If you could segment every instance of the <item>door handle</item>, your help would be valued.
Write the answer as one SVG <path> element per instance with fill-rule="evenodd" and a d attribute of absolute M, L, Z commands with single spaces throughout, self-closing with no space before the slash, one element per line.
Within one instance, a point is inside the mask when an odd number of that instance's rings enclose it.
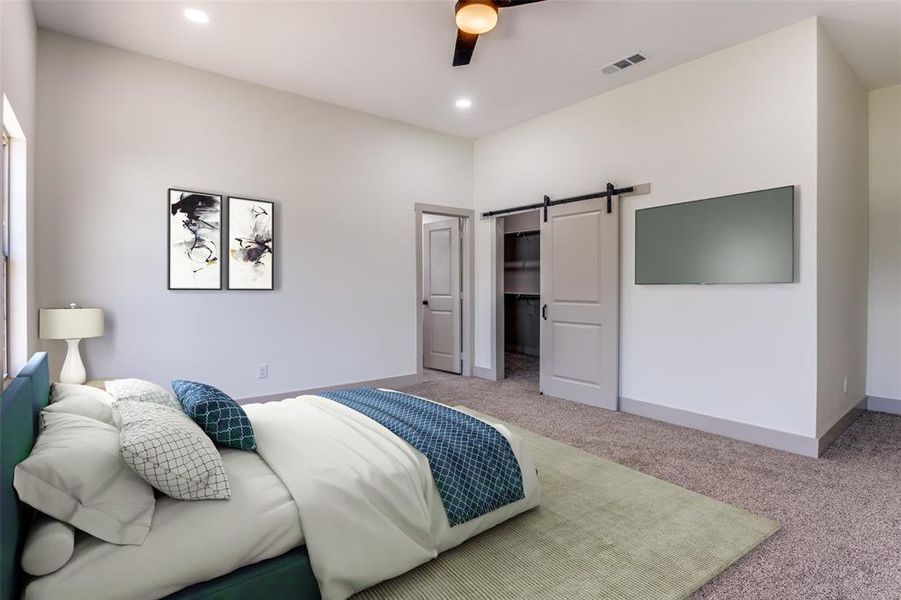
<path fill-rule="evenodd" d="M 422 300 L 422 305 L 424 306 L 428 306 L 429 304 L 428 300 Z"/>
<path fill-rule="evenodd" d="M 546 304 L 545 303 L 542 307 L 542 318 L 545 320 L 547 320 L 547 313 L 548 305 Z"/>

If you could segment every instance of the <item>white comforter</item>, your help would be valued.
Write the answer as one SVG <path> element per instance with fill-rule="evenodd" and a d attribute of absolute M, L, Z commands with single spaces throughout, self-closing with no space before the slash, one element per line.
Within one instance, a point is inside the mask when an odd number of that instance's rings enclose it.
<path fill-rule="evenodd" d="M 538 504 L 540 495 L 536 469 L 522 441 L 502 426 L 495 426 L 509 441 L 522 469 L 525 498 L 455 527 L 450 527 L 426 458 L 392 432 L 358 412 L 319 396 L 303 396 L 276 402 L 244 406 L 254 426 L 259 452 L 288 488 L 298 507 L 311 562 L 324 600 L 341 600 L 360 590 L 403 573 L 474 536 Z"/>
<path fill-rule="evenodd" d="M 142 546 L 116 546 L 80 533 L 72 560 L 59 571 L 30 582 L 25 591 L 24 600 L 68 599 L 77 600 L 134 600 L 160 598 L 195 583 L 219 577 L 241 567 L 279 555 L 305 542 L 324 600 L 343 599 L 360 590 L 407 571 L 473 536 L 539 504 L 539 487 L 535 467 L 522 441 L 502 426 L 495 426 L 509 441 L 522 469 L 525 498 L 451 529 L 426 458 L 387 429 L 358 412 L 318 396 L 303 396 L 281 401 L 243 406 L 252 422 L 259 452 L 221 449 L 232 492 L 230 501 L 181 501 L 159 496 L 150 532 Z"/>

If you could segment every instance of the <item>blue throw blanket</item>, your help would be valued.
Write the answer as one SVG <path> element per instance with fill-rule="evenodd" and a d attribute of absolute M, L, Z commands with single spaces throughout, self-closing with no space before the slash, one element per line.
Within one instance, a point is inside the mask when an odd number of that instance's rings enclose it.
<path fill-rule="evenodd" d="M 488 513 L 500 507 L 524 498 L 522 475 L 519 464 L 507 439 L 491 426 L 475 418 L 450 408 L 402 393 L 368 388 L 355 388 L 317 394 L 355 410 L 376 421 L 403 439 L 427 458 L 451 527 L 463 523 Z"/>

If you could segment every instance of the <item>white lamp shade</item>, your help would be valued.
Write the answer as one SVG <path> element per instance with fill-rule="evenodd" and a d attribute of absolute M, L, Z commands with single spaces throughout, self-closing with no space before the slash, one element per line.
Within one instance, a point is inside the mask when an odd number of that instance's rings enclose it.
<path fill-rule="evenodd" d="M 103 310 L 99 308 L 64 308 L 60 309 L 40 309 L 39 335 L 40 339 L 78 339 L 103 336 L 104 330 L 104 323 Z"/>

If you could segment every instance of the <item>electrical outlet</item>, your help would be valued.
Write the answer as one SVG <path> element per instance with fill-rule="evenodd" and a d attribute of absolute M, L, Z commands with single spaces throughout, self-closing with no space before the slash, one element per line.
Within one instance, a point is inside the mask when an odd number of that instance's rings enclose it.
<path fill-rule="evenodd" d="M 268 378 L 268 364 L 263 363 L 257 366 L 257 379 L 264 379 Z"/>
<path fill-rule="evenodd" d="M 846 375 L 843 379 L 843 393 L 847 394 L 848 392 L 848 378 Z"/>

